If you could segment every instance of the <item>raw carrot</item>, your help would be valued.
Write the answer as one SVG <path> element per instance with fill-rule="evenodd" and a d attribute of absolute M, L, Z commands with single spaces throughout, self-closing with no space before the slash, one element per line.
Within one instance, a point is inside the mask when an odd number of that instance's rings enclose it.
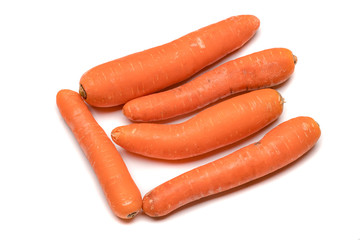
<path fill-rule="evenodd" d="M 162 120 L 168 119 L 177 116 L 194 111 L 220 99 L 235 93 L 274 86 L 282 83 L 290 77 L 294 70 L 296 58 L 289 49 L 281 48 L 274 48 L 251 54 L 225 63 L 214 69 L 203 74 L 189 82 L 176 88 L 166 91 L 145 96 L 134 99 L 126 103 L 123 108 L 123 112 L 125 116 L 134 121 L 140 121 L 144 122 Z"/>
<path fill-rule="evenodd" d="M 278 91 L 271 89 L 258 90 L 235 97 L 222 102 L 204 110 L 192 118 L 184 122 L 177 124 L 135 123 L 115 128 L 111 134 L 113 141 L 117 144 L 129 151 L 150 157 L 171 160 L 187 158 L 199 155 L 238 141 L 254 133 L 272 122 L 278 118 L 282 112 L 283 108 L 283 100 Z"/>
<path fill-rule="evenodd" d="M 163 216 L 186 204 L 194 201 L 220 192 L 225 191 L 266 175 L 279 169 L 296 160 L 314 146 L 320 136 L 320 129 L 318 125 L 312 118 L 306 117 L 297 117 L 281 124 L 266 134 L 260 141 L 243 148 L 217 160 L 196 168 L 174 178 L 158 186 L 145 195 L 143 199 L 143 209 L 144 213 L 152 217 L 156 217 Z"/>
<path fill-rule="evenodd" d="M 259 26 L 260 22 L 255 16 L 249 15 L 241 15 L 232 17 L 205 27 L 184 36 L 166 44 L 143 51 L 132 54 L 97 66 L 84 73 L 80 80 L 80 87 L 79 91 L 82 97 L 91 105 L 99 107 L 109 107 L 123 104 L 134 98 L 152 93 L 184 80 L 188 78 L 208 65 L 214 62 L 245 44 L 255 33 Z"/>
<path fill-rule="evenodd" d="M 132 178 L 127 168 L 115 146 L 105 132 L 98 124 L 87 107 L 85 103 L 78 93 L 70 90 L 60 90 L 56 96 L 57 105 L 63 118 L 70 128 L 94 170 L 111 208 L 115 215 L 121 218 L 126 219 L 132 218 L 141 210 L 142 200 L 140 192 Z"/>

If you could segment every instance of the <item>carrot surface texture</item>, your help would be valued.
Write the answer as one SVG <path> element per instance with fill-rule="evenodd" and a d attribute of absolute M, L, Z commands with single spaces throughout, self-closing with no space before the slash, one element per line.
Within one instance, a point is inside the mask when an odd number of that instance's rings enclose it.
<path fill-rule="evenodd" d="M 271 173 L 289 164 L 297 159 L 313 147 L 320 136 L 320 129 L 318 124 L 310 117 L 298 117 L 287 121 L 279 125 L 266 134 L 261 140 L 255 143 L 236 151 L 231 154 L 219 159 L 191 170 L 172 179 L 158 186 L 145 195 L 143 199 L 143 212 L 152 217 L 158 217 L 163 216 L 186 204 L 194 201 L 238 186 Z"/>
<path fill-rule="evenodd" d="M 112 141 L 98 124 L 87 107 L 80 95 L 76 92 L 69 90 L 60 90 L 57 95 L 56 99 L 59 110 L 66 123 L 70 128 L 90 163 L 96 175 L 105 194 L 107 200 L 112 210 L 116 216 L 125 219 L 133 218 L 141 209 L 142 203 L 142 198 L 140 192 L 132 178 L 123 160 Z"/>
<path fill-rule="evenodd" d="M 177 124 L 143 123 L 135 123 L 115 128 L 111 134 L 113 141 L 128 151 L 154 158 L 172 160 L 188 158 L 209 152 L 216 149 L 240 140 L 258 131 L 278 118 L 282 112 L 283 108 L 283 99 L 277 91 L 272 89 L 262 89 L 241 95 L 227 100 L 206 109 L 187 121 Z"/>
<path fill-rule="evenodd" d="M 290 77 L 294 70 L 296 58 L 289 49 L 282 48 L 274 48 L 255 53 L 227 62 L 212 70 L 205 73 L 185 84 L 170 90 L 141 97 L 132 100 L 126 103 L 123 108 L 124 115 L 131 120 L 136 121 L 145 122 L 169 119 L 170 118 L 194 111 L 229 95 L 240 92 L 275 86 L 284 82 Z"/>
<path fill-rule="evenodd" d="M 184 80 L 188 78 L 205 67 L 241 47 L 254 35 L 260 24 L 259 19 L 251 15 L 238 15 L 210 25 L 190 33 L 171 42 L 117 59 L 97 66 L 84 73 L 80 80 L 80 85 L 79 92 L 88 104 L 99 107 L 109 107 L 123 104 L 132 99 L 152 93 Z"/>

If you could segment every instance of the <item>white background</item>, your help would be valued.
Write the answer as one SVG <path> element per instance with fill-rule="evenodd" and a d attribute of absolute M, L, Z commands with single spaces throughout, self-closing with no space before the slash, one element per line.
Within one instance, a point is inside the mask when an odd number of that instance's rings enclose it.
<path fill-rule="evenodd" d="M 209 237 L 228 239 L 341 239 L 360 240 L 360 210 L 359 99 L 359 26 L 360 20 L 357 1 L 195 1 L 35 1 L 0 1 L 0 101 L 1 105 L 0 198 L 0 239 L 185 239 L 205 239 Z M 252 184 L 189 205 L 164 218 L 153 219 L 141 213 L 131 221 L 120 220 L 113 215 L 109 208 L 92 170 L 71 132 L 60 116 L 54 99 L 58 90 L 65 88 L 77 91 L 80 77 L 85 71 L 98 64 L 171 41 L 189 32 L 239 13 L 257 15 L 261 22 L 260 28 L 255 37 L 240 50 L 224 59 L 220 63 L 257 51 L 274 47 L 287 47 L 298 57 L 295 73 L 287 83 L 276 88 L 286 99 L 283 115 L 275 123 L 246 140 L 190 161 L 171 162 L 150 160 L 130 153 L 118 148 L 140 190 L 143 195 L 157 185 L 183 172 L 221 157 L 259 139 L 268 131 L 281 122 L 300 115 L 310 116 L 320 123 L 322 136 L 315 148 L 290 167 Z M 121 107 L 106 109 L 91 109 L 96 119 L 108 134 L 114 127 L 131 123 L 122 115 Z M 185 121 L 184 117 L 173 122 Z"/>

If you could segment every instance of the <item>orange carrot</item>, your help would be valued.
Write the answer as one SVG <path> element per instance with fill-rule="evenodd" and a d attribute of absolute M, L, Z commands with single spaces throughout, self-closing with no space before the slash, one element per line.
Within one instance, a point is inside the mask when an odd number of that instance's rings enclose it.
<path fill-rule="evenodd" d="M 214 62 L 245 44 L 255 33 L 259 26 L 259 21 L 255 16 L 249 15 L 242 15 L 232 17 L 200 29 L 184 36 L 169 43 L 140 52 L 136 53 L 102 64 L 91 69 L 84 74 L 81 78 L 79 91 L 82 97 L 91 105 L 101 107 L 109 107 L 123 104 L 134 98 L 152 93 L 184 80 L 188 78 L 208 65 Z"/>
<path fill-rule="evenodd" d="M 191 170 L 164 183 L 155 188 L 144 196 L 143 201 L 143 211 L 148 215 L 152 217 L 157 217 L 165 215 L 184 205 L 199 199 L 205 197 L 236 187 L 253 180 L 261 177 L 277 170 L 296 160 L 314 146 L 320 136 L 320 129 L 318 125 L 312 118 L 306 117 L 297 117 L 281 124 L 272 130 L 259 141 L 222 158 Z"/>
<path fill-rule="evenodd" d="M 251 90 L 275 86 L 287 80 L 293 72 L 295 66 L 296 58 L 290 50 L 282 48 L 274 48 L 251 54 L 225 63 L 214 69 L 203 74 L 191 81 L 174 89 L 137 98 L 126 103 L 123 108 L 123 112 L 125 116 L 134 121 L 154 121 L 167 119 L 194 111 L 220 99 L 235 93 Z"/>
<path fill-rule="evenodd" d="M 101 185 L 110 206 L 115 215 L 121 218 L 128 219 L 133 217 L 141 210 L 142 200 L 140 192 L 129 173 L 127 168 L 115 146 L 107 135 L 93 117 L 80 95 L 76 92 L 69 90 L 60 90 L 56 96 L 57 105 L 61 114 L 76 138 L 94 170 Z"/>
<path fill-rule="evenodd" d="M 278 118 L 282 112 L 283 108 L 283 99 L 277 91 L 272 89 L 263 89 L 241 95 L 227 100 L 204 110 L 192 118 L 182 123 L 176 124 L 136 123 L 115 128 L 111 134 L 113 141 L 117 144 L 129 151 L 150 157 L 172 160 L 193 157 L 213 150 L 240 140 L 254 133 L 272 122 Z"/>

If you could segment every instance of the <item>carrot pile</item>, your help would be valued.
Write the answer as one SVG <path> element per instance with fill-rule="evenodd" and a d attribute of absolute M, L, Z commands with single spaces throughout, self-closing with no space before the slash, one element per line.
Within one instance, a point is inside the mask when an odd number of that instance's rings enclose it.
<path fill-rule="evenodd" d="M 240 15 L 229 18 L 194 31 L 169 43 L 123 57 L 97 66 L 84 73 L 80 80 L 79 92 L 66 89 L 60 90 L 56 97 L 56 102 L 61 115 L 71 130 L 93 169 L 110 207 L 116 216 L 123 219 L 132 219 L 142 210 L 146 215 L 153 217 L 164 216 L 189 203 L 208 196 L 231 189 L 275 171 L 297 160 L 315 145 L 321 134 L 319 126 L 311 117 L 301 116 L 290 119 L 273 128 L 261 139 L 228 155 L 179 175 L 159 185 L 142 197 L 138 187 L 127 168 L 114 143 L 127 150 L 145 157 L 169 160 L 189 159 L 238 142 L 277 120 L 283 112 L 284 100 L 278 91 L 271 88 L 288 80 L 294 72 L 297 58 L 288 48 L 271 48 L 232 60 L 202 74 L 188 82 L 166 91 L 159 91 L 189 78 L 202 69 L 241 47 L 252 38 L 260 24 L 259 18 L 251 15 Z M 114 128 L 109 136 L 94 119 L 88 107 L 108 107 L 123 105 L 123 114 L 135 123 Z M 188 120 L 175 124 L 155 122 L 181 116 L 196 110 L 200 111 Z"/>

